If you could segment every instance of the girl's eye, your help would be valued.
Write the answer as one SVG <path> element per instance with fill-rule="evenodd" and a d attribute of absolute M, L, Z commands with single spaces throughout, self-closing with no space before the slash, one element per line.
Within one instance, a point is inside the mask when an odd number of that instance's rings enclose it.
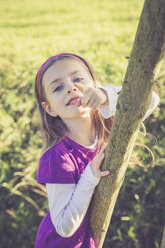
<path fill-rule="evenodd" d="M 84 78 L 77 78 L 73 81 L 75 82 L 79 82 Z"/>
<path fill-rule="evenodd" d="M 59 86 L 53 90 L 53 92 L 61 90 L 63 86 Z"/>

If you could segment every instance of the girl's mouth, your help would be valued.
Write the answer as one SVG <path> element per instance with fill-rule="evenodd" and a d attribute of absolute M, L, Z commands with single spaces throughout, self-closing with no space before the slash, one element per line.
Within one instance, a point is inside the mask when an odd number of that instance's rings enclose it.
<path fill-rule="evenodd" d="M 81 104 L 81 98 L 77 98 L 79 99 L 75 99 L 70 102 L 69 105 L 75 105 L 80 106 Z"/>

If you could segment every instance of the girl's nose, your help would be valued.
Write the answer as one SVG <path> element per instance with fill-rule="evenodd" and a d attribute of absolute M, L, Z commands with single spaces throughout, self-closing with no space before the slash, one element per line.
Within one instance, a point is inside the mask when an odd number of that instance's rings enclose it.
<path fill-rule="evenodd" d="M 78 91 L 77 90 L 76 86 L 72 83 L 68 85 L 67 93 L 70 93 L 74 91 Z"/>
<path fill-rule="evenodd" d="M 77 91 L 76 88 L 73 88 L 73 90 L 68 90 L 67 93 L 71 93 L 73 91 Z"/>

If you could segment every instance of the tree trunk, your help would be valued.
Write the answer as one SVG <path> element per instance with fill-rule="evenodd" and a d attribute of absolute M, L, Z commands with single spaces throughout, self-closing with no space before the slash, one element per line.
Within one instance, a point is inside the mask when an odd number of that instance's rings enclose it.
<path fill-rule="evenodd" d="M 106 154 L 102 169 L 104 170 L 109 169 L 111 173 L 109 176 L 102 178 L 95 192 L 92 202 L 92 206 L 90 222 L 95 242 L 96 248 L 101 248 L 103 244 L 113 211 L 118 194 L 124 179 L 128 163 L 136 138 L 140 124 L 149 106 L 154 83 L 161 67 L 165 45 L 165 5 L 164 0 L 146 0 L 144 5 L 139 24 L 133 47 L 131 52 L 128 66 L 122 90 L 119 96 L 114 122 L 106 150 Z"/>

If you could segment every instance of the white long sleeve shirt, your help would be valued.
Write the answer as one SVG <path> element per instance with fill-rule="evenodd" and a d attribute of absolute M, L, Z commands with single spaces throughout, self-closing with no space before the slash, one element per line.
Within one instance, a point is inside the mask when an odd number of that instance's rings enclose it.
<path fill-rule="evenodd" d="M 84 218 L 88 208 L 95 188 L 99 184 L 100 178 L 95 177 L 93 173 L 89 164 L 88 164 L 85 169 L 80 178 L 77 184 L 54 184 L 46 183 L 46 187 L 48 195 L 49 208 L 52 222 L 54 224 L 55 228 L 59 235 L 63 237 L 68 237 L 73 235 L 80 225 Z M 116 107 L 118 95 L 122 88 L 121 86 L 115 87 L 117 86 L 107 85 L 106 86 L 98 87 L 103 89 L 107 92 L 108 100 L 108 104 L 101 105 L 98 109 L 103 117 L 106 119 L 115 114 Z M 154 110 L 157 106 L 159 102 L 159 98 L 157 94 L 153 91 L 152 96 L 151 103 L 149 107 L 143 120 L 147 118 Z M 97 136 L 93 145 L 87 147 L 90 148 L 94 147 L 97 143 Z"/>

